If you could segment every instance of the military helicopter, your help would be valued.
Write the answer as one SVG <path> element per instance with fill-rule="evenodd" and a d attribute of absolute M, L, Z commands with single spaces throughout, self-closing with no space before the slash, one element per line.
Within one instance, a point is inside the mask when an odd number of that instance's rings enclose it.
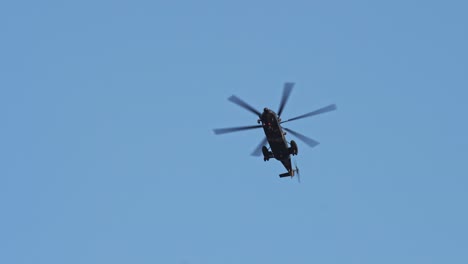
<path fill-rule="evenodd" d="M 320 143 L 295 131 L 282 126 L 282 124 L 288 122 L 304 118 L 309 117 L 336 110 L 336 105 L 332 104 L 311 112 L 285 120 L 281 120 L 281 115 L 294 86 L 293 82 L 288 82 L 284 84 L 283 93 L 277 114 L 272 110 L 265 107 L 262 114 L 257 110 L 238 97 L 233 94 L 228 100 L 253 113 L 258 116 L 257 125 L 225 128 L 213 129 L 215 135 L 254 129 L 263 128 L 265 137 L 250 155 L 259 156 L 263 154 L 264 161 L 268 161 L 271 157 L 280 161 L 286 169 L 286 173 L 279 174 L 280 177 L 294 177 L 296 172 L 299 180 L 299 170 L 296 165 L 294 170 L 291 163 L 291 155 L 298 155 L 298 147 L 294 139 L 289 142 L 285 139 L 286 131 L 311 147 L 317 146 Z M 264 146 L 268 142 L 270 148 Z"/>

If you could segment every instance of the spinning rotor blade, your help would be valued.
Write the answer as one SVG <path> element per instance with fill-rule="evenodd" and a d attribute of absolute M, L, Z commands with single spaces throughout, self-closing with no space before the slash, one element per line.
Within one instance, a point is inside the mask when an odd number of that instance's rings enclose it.
<path fill-rule="evenodd" d="M 262 147 L 267 143 L 267 139 L 266 136 L 254 150 L 251 154 L 253 156 L 260 156 L 262 153 Z"/>
<path fill-rule="evenodd" d="M 318 145 L 320 143 L 316 141 L 301 134 L 290 129 L 286 128 L 283 127 L 283 129 L 290 133 L 305 143 L 311 147 L 314 147 Z"/>
<path fill-rule="evenodd" d="M 296 173 L 299 184 L 301 182 L 300 178 L 300 174 L 299 169 L 297 165 L 296 161 L 294 161 L 295 169 L 295 173 Z"/>
<path fill-rule="evenodd" d="M 261 125 L 254 125 L 256 126 L 251 126 L 233 127 L 229 128 L 213 129 L 214 133 L 217 134 L 222 134 L 234 132 L 240 131 L 253 129 L 260 128 L 263 126 Z"/>
<path fill-rule="evenodd" d="M 295 120 L 320 114 L 328 112 L 335 110 L 336 110 L 336 105 L 334 104 L 332 104 L 325 107 L 319 109 L 312 112 L 307 113 L 290 119 L 280 122 L 283 123 Z"/>
<path fill-rule="evenodd" d="M 233 95 L 232 96 L 228 98 L 228 100 L 234 103 L 251 112 L 255 114 L 260 117 L 261 115 L 261 113 L 257 110 L 239 98 L 237 96 Z"/>
<path fill-rule="evenodd" d="M 278 116 L 281 116 L 281 114 L 284 108 L 285 104 L 286 104 L 289 97 L 294 85 L 294 83 L 285 83 L 284 86 L 283 93 L 279 108 L 278 112 Z"/>

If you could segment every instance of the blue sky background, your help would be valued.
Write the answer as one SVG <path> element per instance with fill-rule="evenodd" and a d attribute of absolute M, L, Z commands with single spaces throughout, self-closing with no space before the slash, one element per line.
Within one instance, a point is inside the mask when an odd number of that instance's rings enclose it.
<path fill-rule="evenodd" d="M 259 263 L 468 263 L 468 162 L 468 104 L 468 22 L 466 1 L 67 1 L 5 1 L 0 4 L 0 263 L 173 263 L 178 264 Z M 248 156 L 262 138 L 261 129 L 215 137 L 211 128 L 256 124 L 256 116 L 225 100 L 234 93 L 259 109 L 266 107 L 277 108 L 285 81 L 297 83 L 282 117 L 292 117 L 334 102 L 339 111 L 292 123 L 287 126 L 322 142 L 312 150 L 300 142 L 296 161 L 301 169 L 302 183 L 276 176 L 285 171 L 279 162 Z"/>

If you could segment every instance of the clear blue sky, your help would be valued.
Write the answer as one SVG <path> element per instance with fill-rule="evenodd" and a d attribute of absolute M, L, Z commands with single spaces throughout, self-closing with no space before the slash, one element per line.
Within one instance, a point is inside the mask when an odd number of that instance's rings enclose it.
<path fill-rule="evenodd" d="M 468 105 L 468 4 L 464 1 L 342 1 L 5 1 L 0 4 L 0 263 L 68 264 L 81 263 L 247 264 L 256 263 L 468 263 Z M 262 130 L 215 136 L 211 128 L 256 124 L 256 117 L 226 100 L 233 93 L 259 108 L 278 106 L 283 84 L 286 80 L 297 83 L 282 117 L 293 117 L 331 103 L 338 104 L 338 111 L 293 123 L 287 126 L 322 142 L 312 150 L 300 142 L 296 160 L 301 170 L 302 182 L 277 177 L 284 170 L 279 162 L 248 156 L 262 138 Z"/>

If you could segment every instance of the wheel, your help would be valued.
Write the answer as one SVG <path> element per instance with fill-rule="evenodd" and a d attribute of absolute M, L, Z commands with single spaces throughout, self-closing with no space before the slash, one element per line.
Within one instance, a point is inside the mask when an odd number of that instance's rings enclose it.
<path fill-rule="evenodd" d="M 293 139 L 290 143 L 291 146 L 290 146 L 289 150 L 290 154 L 295 155 L 299 154 L 298 153 L 298 148 L 296 143 Z"/>
<path fill-rule="evenodd" d="M 265 146 L 262 147 L 262 152 L 264 157 L 264 161 L 268 161 L 270 157 L 270 152 L 269 152 L 267 147 Z"/>

